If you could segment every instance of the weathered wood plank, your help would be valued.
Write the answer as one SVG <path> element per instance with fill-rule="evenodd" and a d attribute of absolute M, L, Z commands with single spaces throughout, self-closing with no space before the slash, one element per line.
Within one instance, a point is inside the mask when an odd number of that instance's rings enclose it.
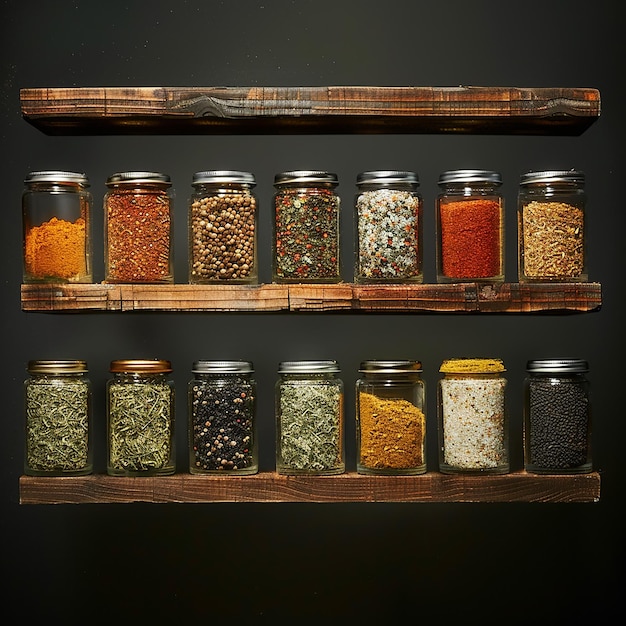
<path fill-rule="evenodd" d="M 600 116 L 600 93 L 594 88 L 534 88 L 466 86 L 451 87 L 302 86 L 298 87 L 123 87 L 25 88 L 19 91 L 23 118 L 47 134 L 130 134 L 241 133 L 252 134 L 275 133 L 459 133 L 580 135 Z"/>
<path fill-rule="evenodd" d="M 600 498 L 600 476 L 597 472 L 575 475 L 533 475 L 520 470 L 506 475 L 496 476 L 464 476 L 448 475 L 432 472 L 417 476 L 369 476 L 350 473 L 334 476 L 284 476 L 271 472 L 247 476 L 197 476 L 189 474 L 176 474 L 172 476 L 136 478 L 114 477 L 100 474 L 81 477 L 40 477 L 20 476 L 20 504 L 130 503 L 135 502 L 165 503 L 254 502 L 495 502 L 597 502 Z"/>

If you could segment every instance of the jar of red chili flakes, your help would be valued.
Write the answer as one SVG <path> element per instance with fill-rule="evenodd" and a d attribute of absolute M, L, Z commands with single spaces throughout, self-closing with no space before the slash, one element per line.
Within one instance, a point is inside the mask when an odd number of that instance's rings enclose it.
<path fill-rule="evenodd" d="M 139 171 L 117 173 L 109 177 L 106 183 L 109 188 L 104 198 L 105 220 L 105 282 L 116 283 L 173 283 L 172 199 L 170 176 L 160 173 Z"/>
<path fill-rule="evenodd" d="M 276 189 L 274 198 L 275 216 L 273 235 L 273 267 L 272 274 L 273 282 L 282 283 L 336 283 L 341 281 L 340 270 L 340 249 L 339 224 L 340 200 L 335 190 L 338 183 L 337 175 L 329 172 L 300 170 L 285 172 L 276 175 L 274 185 Z"/>
<path fill-rule="evenodd" d="M 436 215 L 437 221 L 437 281 L 442 283 L 476 281 L 491 282 L 504 282 L 504 202 L 499 188 L 502 184 L 501 175 L 495 171 L 467 169 L 448 171 L 441 174 L 438 181 L 441 191 L 437 199 Z"/>

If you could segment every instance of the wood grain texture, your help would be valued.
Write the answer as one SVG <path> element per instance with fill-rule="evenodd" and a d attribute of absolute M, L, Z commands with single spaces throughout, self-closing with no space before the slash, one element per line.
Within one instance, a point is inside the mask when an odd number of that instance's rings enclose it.
<path fill-rule="evenodd" d="M 131 478 L 96 475 L 80 477 L 40 477 L 20 476 L 20 504 L 130 503 L 135 502 L 164 503 L 257 502 L 548 502 L 556 503 L 597 502 L 600 498 L 600 476 L 598 472 L 575 475 L 534 475 L 521 471 L 499 476 L 464 476 L 448 475 L 432 472 L 417 476 L 369 476 L 350 473 L 334 476 L 284 476 L 271 472 L 247 476 L 199 476 L 188 474 L 176 474 L 172 476 Z"/>
<path fill-rule="evenodd" d="M 275 133 L 295 134 L 300 133 L 459 133 L 580 135 L 600 116 L 600 93 L 594 88 L 538 88 L 463 86 L 453 87 L 336 86 L 252 87 L 117 87 L 27 88 L 19 90 L 23 118 L 46 134 L 198 134 L 241 133 L 252 134 Z"/>

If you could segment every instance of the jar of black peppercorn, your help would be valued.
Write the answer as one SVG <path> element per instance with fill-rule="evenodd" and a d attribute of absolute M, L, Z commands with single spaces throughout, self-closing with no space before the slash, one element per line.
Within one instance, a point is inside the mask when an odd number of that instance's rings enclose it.
<path fill-rule="evenodd" d="M 172 370 L 171 362 L 165 360 L 129 359 L 111 361 L 110 368 L 113 377 L 107 381 L 107 474 L 117 476 L 149 476 L 174 474 L 175 470 L 174 408 L 174 382 L 168 377 Z"/>
<path fill-rule="evenodd" d="M 48 170 L 29 173 L 24 182 L 24 190 L 22 196 L 23 239 L 23 279 L 25 283 L 57 282 L 62 283 L 89 283 L 93 281 L 92 268 L 91 219 L 92 196 L 89 190 L 89 183 L 85 174 L 65 171 Z"/>
<path fill-rule="evenodd" d="M 92 424 L 91 420 L 92 400 L 91 384 L 87 376 L 87 363 L 81 360 L 35 360 L 28 363 L 29 378 L 24 382 L 25 404 L 25 449 L 24 470 L 27 475 L 42 476 L 86 475 L 93 472 Z"/>
<path fill-rule="evenodd" d="M 360 368 L 361 377 L 356 383 L 357 468 L 357 472 L 363 474 L 411 475 L 426 473 L 425 444 L 426 425 L 425 412 L 425 386 L 421 376 L 421 362 L 408 360 L 371 360 L 362 362 Z"/>
<path fill-rule="evenodd" d="M 256 283 L 258 279 L 256 253 L 257 200 L 252 191 L 256 183 L 252 173 L 224 170 L 198 172 L 194 174 L 192 184 L 194 191 L 190 199 L 189 214 L 189 283 Z"/>
<path fill-rule="evenodd" d="M 288 171 L 276 175 L 274 185 L 276 189 L 274 197 L 275 216 L 273 234 L 273 281 L 279 283 L 336 283 L 341 281 L 340 264 L 340 199 L 335 190 L 338 184 L 337 174 L 320 171 Z"/>
<path fill-rule="evenodd" d="M 173 242 L 172 193 L 170 177 L 162 173 L 138 171 L 117 173 L 109 177 L 106 183 L 108 190 L 104 198 L 105 220 L 105 283 L 172 283 L 174 279 L 173 266 Z"/>
<path fill-rule="evenodd" d="M 574 358 L 530 360 L 527 364 L 527 376 L 524 382 L 524 436 L 525 468 L 528 472 L 540 474 L 557 474 L 588 473 L 592 471 L 591 439 L 591 415 L 590 384 L 587 377 L 589 369 L 587 361 Z"/>
<path fill-rule="evenodd" d="M 441 191 L 436 202 L 437 242 L 437 281 L 441 283 L 462 282 L 489 282 L 496 283 L 504 281 L 504 200 L 499 188 L 502 184 L 501 175 L 494 171 L 469 169 L 448 171 L 441 174 L 438 181 Z"/>
<path fill-rule="evenodd" d="M 518 198 L 518 261 L 520 282 L 583 282 L 588 279 L 585 236 L 586 224 L 585 216 L 586 194 L 584 190 L 585 177 L 583 172 L 575 170 L 561 171 L 548 171 L 528 172 L 521 177 Z"/>
<path fill-rule="evenodd" d="M 344 447 L 344 417 L 343 406 L 344 392 L 343 383 L 339 377 L 340 370 L 337 361 L 290 361 L 279 363 L 279 379 L 276 384 L 276 469 L 279 474 L 304 474 L 327 475 L 337 474 L 345 472 Z"/>
<path fill-rule="evenodd" d="M 417 174 L 410 172 L 380 170 L 360 173 L 357 177 L 358 192 L 355 201 L 356 219 L 355 238 L 355 263 L 354 278 L 356 283 L 422 283 L 422 198 L 418 191 L 419 181 Z"/>
<path fill-rule="evenodd" d="M 240 475 L 258 473 L 258 464 L 255 416 L 256 412 L 256 381 L 252 378 L 253 366 L 250 361 L 196 361 L 193 365 L 194 378 L 188 384 L 189 421 L 189 469 L 192 474 L 230 473 Z"/>

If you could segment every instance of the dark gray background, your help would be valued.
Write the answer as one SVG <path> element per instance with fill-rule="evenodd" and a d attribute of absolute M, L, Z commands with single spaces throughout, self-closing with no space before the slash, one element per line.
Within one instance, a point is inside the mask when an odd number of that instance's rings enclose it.
<path fill-rule="evenodd" d="M 27 619 L 58 618 L 67 623 L 162 623 L 165 619 L 251 616 L 392 619 L 404 613 L 413 622 L 429 616 L 447 623 L 463 618 L 488 623 L 608 623 L 609 611 L 623 606 L 623 524 L 617 508 L 623 495 L 624 418 L 617 391 L 622 384 L 623 245 L 624 35 L 610 1 L 473 2 L 363 1 L 84 2 L 0 2 L 1 130 L 3 160 L 2 295 L 4 317 L 1 370 L 3 413 L 2 556 L 4 607 Z M 590 360 L 594 407 L 594 464 L 602 475 L 602 500 L 597 504 L 275 504 L 19 506 L 18 479 L 22 471 L 22 384 L 28 359 L 86 358 L 95 392 L 96 470 L 104 471 L 104 389 L 110 359 L 151 357 L 172 359 L 178 395 L 178 463 L 185 471 L 185 391 L 193 359 L 242 358 L 254 361 L 259 389 L 260 459 L 262 471 L 273 469 L 273 389 L 278 361 L 305 358 L 337 358 L 346 384 L 347 466 L 354 468 L 353 388 L 360 360 L 372 358 L 422 359 L 428 392 L 428 456 L 430 470 L 436 468 L 435 388 L 442 359 L 461 355 L 499 357 L 506 362 L 510 394 L 513 469 L 521 468 L 521 387 L 527 359 L 571 355 Z M 21 197 L 23 176 L 34 169 L 66 169 L 87 172 L 95 199 L 95 274 L 103 280 L 101 199 L 107 176 L 120 170 L 143 169 L 169 173 L 176 192 L 176 281 L 186 282 L 186 204 L 193 172 L 207 168 L 253 171 L 258 181 L 261 281 L 269 282 L 272 181 L 275 173 L 288 169 L 323 169 L 338 173 L 343 207 L 343 263 L 347 280 L 351 280 L 352 208 L 355 176 L 362 170 L 396 168 L 417 171 L 425 204 L 425 279 L 434 283 L 434 201 L 438 174 L 445 169 L 480 168 L 500 170 L 507 207 L 507 280 L 516 280 L 515 204 L 519 175 L 529 169 L 580 168 L 587 174 L 590 280 L 603 282 L 603 307 L 599 312 L 577 315 L 438 315 L 111 313 L 50 314 L 21 312 Z M 19 88 L 94 86 L 224 86 L 358 85 L 592 87 L 601 90 L 601 118 L 580 137 L 439 136 L 432 135 L 48 137 L 20 119 Z"/>

